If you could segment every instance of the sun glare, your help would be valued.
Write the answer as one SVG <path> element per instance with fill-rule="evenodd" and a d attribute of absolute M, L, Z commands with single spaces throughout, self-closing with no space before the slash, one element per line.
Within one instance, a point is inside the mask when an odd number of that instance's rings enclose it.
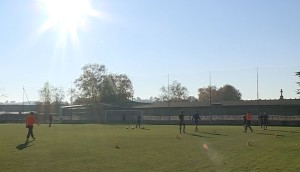
<path fill-rule="evenodd" d="M 50 29 L 57 29 L 60 33 L 61 38 L 64 43 L 66 38 L 71 36 L 72 41 L 77 41 L 77 34 L 78 30 L 85 25 L 88 17 L 99 17 L 99 13 L 91 8 L 91 4 L 89 0 L 39 0 L 42 4 L 47 15 L 47 19 L 40 28 L 39 32 L 44 32 Z"/>

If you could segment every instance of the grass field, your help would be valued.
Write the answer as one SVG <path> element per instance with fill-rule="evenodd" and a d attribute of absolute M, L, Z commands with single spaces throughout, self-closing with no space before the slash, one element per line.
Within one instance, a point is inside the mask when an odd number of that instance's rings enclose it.
<path fill-rule="evenodd" d="M 258 127 L 254 126 L 254 133 L 244 133 L 242 126 L 199 126 L 199 132 L 194 132 L 194 126 L 187 126 L 186 130 L 186 134 L 179 134 L 178 126 L 174 125 L 146 125 L 144 129 L 126 129 L 124 125 L 77 124 L 57 124 L 50 128 L 46 125 L 34 126 L 34 132 L 37 139 L 26 144 L 24 143 L 27 132 L 24 124 L 0 124 L 0 171 L 91 171 L 126 171 L 130 172 L 137 171 L 149 171 L 153 172 L 166 171 L 170 172 L 179 171 L 270 171 L 300 171 L 300 127 L 278 127 L 272 126 L 266 131 L 260 131 Z"/>

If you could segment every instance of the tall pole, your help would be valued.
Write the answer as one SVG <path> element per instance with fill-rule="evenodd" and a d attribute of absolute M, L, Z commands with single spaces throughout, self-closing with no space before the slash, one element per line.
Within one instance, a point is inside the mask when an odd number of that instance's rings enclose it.
<path fill-rule="evenodd" d="M 167 97 L 168 101 L 167 99 L 168 103 L 168 107 L 169 107 L 170 97 L 170 92 L 169 79 L 169 72 L 168 74 L 168 99 Z"/>
<path fill-rule="evenodd" d="M 211 72 L 209 72 L 209 86 L 210 88 L 209 91 L 210 89 L 209 102 L 211 106 L 211 98 L 212 100 L 211 91 L 212 91 L 211 88 Z"/>
<path fill-rule="evenodd" d="M 70 89 L 71 95 L 70 99 L 71 107 L 71 113 L 72 115 L 72 111 L 73 101 L 73 94 L 72 81 L 71 83 L 71 91 Z"/>
<path fill-rule="evenodd" d="M 259 115 L 259 80 L 258 67 L 257 68 L 257 115 Z"/>
<path fill-rule="evenodd" d="M 209 95 L 210 93 L 209 98 L 209 102 L 210 116 L 210 124 L 212 124 L 212 113 L 211 112 L 212 108 L 211 103 L 212 103 L 211 98 L 212 100 L 211 91 L 212 91 L 211 86 L 211 73 L 209 70 L 209 91 L 210 91 Z"/>
<path fill-rule="evenodd" d="M 257 69 L 257 100 L 259 100 L 259 96 L 258 87 L 258 83 L 259 79 L 258 78 L 258 66 Z"/>
<path fill-rule="evenodd" d="M 23 86 L 23 114 L 24 112 L 24 84 Z"/>
<path fill-rule="evenodd" d="M 168 107 L 170 107 L 170 77 L 168 73 Z M 170 116 L 170 112 L 169 114 L 169 122 L 171 118 Z"/>

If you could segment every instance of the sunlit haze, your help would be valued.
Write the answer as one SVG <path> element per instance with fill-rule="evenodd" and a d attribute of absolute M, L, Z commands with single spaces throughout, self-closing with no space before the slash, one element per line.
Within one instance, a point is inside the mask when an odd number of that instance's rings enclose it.
<path fill-rule="evenodd" d="M 78 33 L 77 35 L 78 30 L 84 28 L 86 24 L 87 17 L 100 17 L 100 13 L 93 9 L 92 8 L 89 0 L 40 0 L 40 7 L 46 14 L 48 18 L 44 22 L 39 29 L 39 32 L 43 33 L 51 29 L 57 29 L 61 38 L 63 45 L 65 44 L 67 38 L 70 37 L 72 42 L 78 43 Z"/>
<path fill-rule="evenodd" d="M 278 99 L 282 88 L 284 98 L 299 98 L 295 91 L 299 87 L 296 82 L 300 80 L 295 76 L 295 72 L 300 71 L 300 0 L 253 0 L 249 1 L 225 0 L 152 0 L 146 1 L 132 0 L 21 0 L 17 2 L 9 0 L 1 0 L 0 5 L 0 48 L 1 64 L 0 94 L 5 95 L 0 98 L 0 102 L 11 101 L 24 101 L 23 92 L 23 86 L 31 102 L 39 100 L 38 92 L 47 81 L 55 87 L 62 87 L 65 91 L 76 86 L 72 83 L 82 74 L 82 67 L 87 64 L 97 63 L 105 65 L 109 73 L 126 74 L 131 79 L 134 89 L 134 97 L 145 99 L 152 97 L 157 97 L 161 94 L 160 88 L 176 80 L 188 89 L 189 95 L 197 97 L 198 88 L 206 87 L 210 84 L 219 87 L 230 84 L 240 91 L 244 100 L 263 99 Z M 65 101 L 69 101 L 67 93 Z"/>

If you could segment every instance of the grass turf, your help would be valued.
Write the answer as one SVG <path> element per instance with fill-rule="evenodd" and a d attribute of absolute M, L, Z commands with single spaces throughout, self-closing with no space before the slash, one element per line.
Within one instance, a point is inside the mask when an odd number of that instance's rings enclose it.
<path fill-rule="evenodd" d="M 179 127 L 176 125 L 146 125 L 144 129 L 126 129 L 124 125 L 76 124 L 65 125 L 61 124 L 54 125 L 50 128 L 46 125 L 34 126 L 34 133 L 37 139 L 28 143 L 24 143 L 27 130 L 23 124 L 0 124 L 0 171 L 111 171 L 184 171 L 300 171 L 300 127 L 282 127 L 272 126 L 266 131 L 260 131 L 258 127 L 254 127 L 254 133 L 244 133 L 242 126 L 199 126 L 199 131 L 194 133 L 194 126 L 186 126 L 186 134 L 179 134 Z"/>

